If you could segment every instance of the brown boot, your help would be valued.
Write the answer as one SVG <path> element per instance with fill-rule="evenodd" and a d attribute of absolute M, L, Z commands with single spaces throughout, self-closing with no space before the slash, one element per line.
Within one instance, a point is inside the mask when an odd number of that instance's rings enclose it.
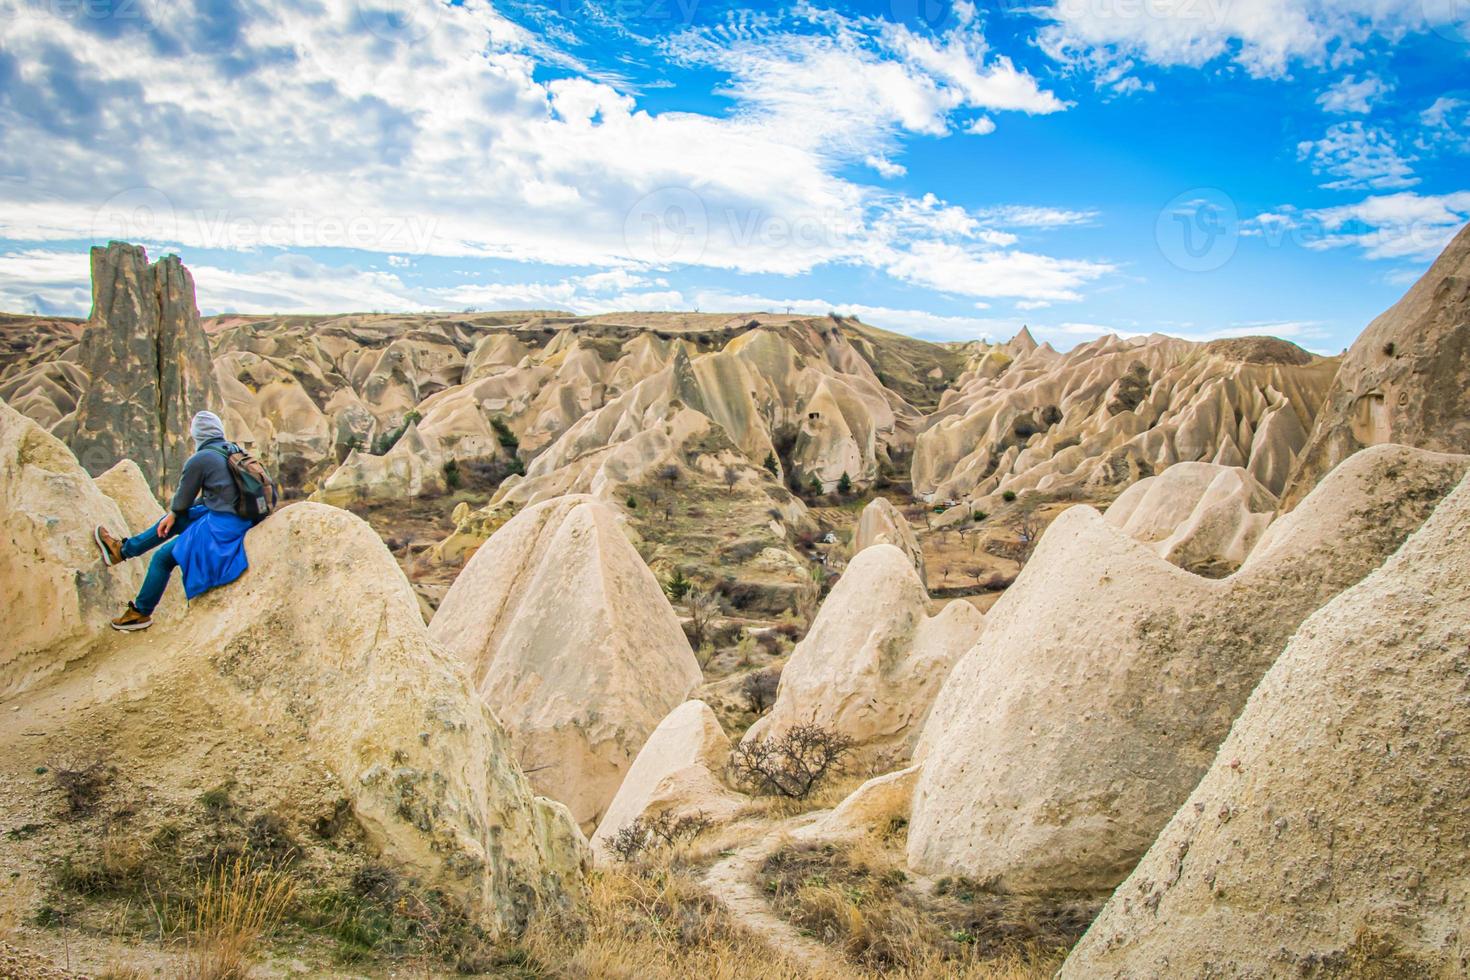
<path fill-rule="evenodd" d="M 139 612 L 130 601 L 124 614 L 111 622 L 112 629 L 123 631 L 135 631 L 144 630 L 152 625 L 151 615 Z"/>
<path fill-rule="evenodd" d="M 104 527 L 100 525 L 94 529 L 94 539 L 102 554 L 102 559 L 105 565 L 109 567 L 119 564 L 125 559 L 122 553 L 122 541 L 114 536 Z"/>

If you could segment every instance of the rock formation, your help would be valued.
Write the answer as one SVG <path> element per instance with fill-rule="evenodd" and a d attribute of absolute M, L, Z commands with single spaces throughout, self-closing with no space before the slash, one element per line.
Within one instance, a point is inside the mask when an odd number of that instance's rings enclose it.
<path fill-rule="evenodd" d="M 5 608 L 5 629 L 0 632 L 0 697 L 25 689 L 85 654 L 94 638 L 136 593 L 143 573 L 142 563 L 130 563 L 112 571 L 102 568 L 91 532 L 97 523 L 120 529 L 126 524 L 117 504 L 99 492 L 71 452 L 60 441 L 0 401 L 0 563 L 0 608 Z"/>
<path fill-rule="evenodd" d="M 1020 577 L 988 614 L 981 641 L 955 666 L 935 703 L 915 757 L 924 762 L 908 840 L 910 864 L 926 872 L 963 874 L 1017 892 L 1109 890 L 1122 880 L 1204 773 L 1235 716 L 1300 622 L 1391 555 L 1465 472 L 1470 459 L 1383 445 L 1355 455 L 1327 477 L 1297 510 L 1273 523 L 1236 574 L 1217 581 L 1185 573 L 1111 526 L 1091 507 L 1072 507 L 1049 528 Z"/>
<path fill-rule="evenodd" d="M 922 549 L 909 523 L 892 503 L 886 497 L 877 497 L 864 507 L 853 535 L 852 550 L 854 555 L 875 544 L 886 543 L 897 547 L 907 555 L 918 572 L 921 582 L 925 580 L 924 559 Z"/>
<path fill-rule="evenodd" d="M 1307 976 L 1342 963 L 1342 975 L 1464 976 L 1470 968 L 1463 932 L 1470 915 L 1465 868 L 1470 845 L 1470 816 L 1461 761 L 1470 755 L 1465 709 L 1466 676 L 1470 676 L 1470 551 L 1470 484 L 1468 479 L 1439 506 L 1426 524 L 1384 565 L 1307 620 L 1254 692 L 1205 775 L 1066 962 L 1063 978 L 1154 978 L 1188 976 Z M 1351 974 L 1355 957 L 1366 957 L 1375 973 Z"/>
<path fill-rule="evenodd" d="M 572 494 L 528 508 L 500 529 L 478 550 L 451 587 L 433 619 L 429 633 L 468 667 L 476 687 L 511 735 L 521 762 L 539 791 L 566 804 L 589 833 L 596 825 L 649 734 L 702 681 L 698 664 L 659 584 L 627 539 L 615 510 L 589 497 Z"/>
<path fill-rule="evenodd" d="M 353 450 L 341 466 L 330 474 L 312 499 L 338 506 L 346 506 L 353 503 L 379 503 L 445 493 L 444 455 L 436 439 L 421 433 L 416 423 L 411 423 L 388 452 L 379 456 Z"/>
<path fill-rule="evenodd" d="M 0 726 L 0 779 L 15 786 L 58 758 L 105 755 L 120 777 L 149 788 L 128 802 L 137 827 L 167 819 L 182 835 L 208 831 L 198 795 L 213 786 L 227 786 L 232 808 L 271 815 L 313 855 L 331 837 L 461 901 L 473 920 L 492 930 L 517 926 L 540 901 L 558 901 L 577 886 L 586 848 L 564 807 L 534 797 L 512 756 L 509 741 L 460 668 L 427 635 L 408 584 L 371 528 L 344 511 L 313 504 L 292 505 L 251 531 L 246 540 L 252 566 L 243 579 L 193 600 L 186 615 L 156 624 L 144 635 L 107 631 L 105 617 L 120 608 L 141 562 L 104 570 L 90 541 L 93 522 L 121 523 L 116 505 L 97 489 L 62 443 L 0 405 L 0 521 L 14 546 L 2 550 L 0 570 L 9 615 L 0 678 L 4 716 L 25 722 Z M 48 850 L 45 830 L 30 846 L 38 858 Z"/>
<path fill-rule="evenodd" d="M 1470 453 L 1470 228 L 1463 228 L 1431 267 L 1395 305 L 1372 321 L 1349 349 L 1299 459 L 1282 503 L 1289 508 L 1296 505 L 1328 471 L 1361 447 L 1389 442 L 1443 452 Z"/>
<path fill-rule="evenodd" d="M 1244 469 L 1207 463 L 1178 463 L 1157 476 L 1145 478 L 1126 489 L 1104 513 L 1105 521 L 1150 547 L 1163 558 L 1188 570 L 1217 577 L 1238 568 L 1275 516 L 1278 500 Z"/>
<path fill-rule="evenodd" d="M 724 786 L 718 775 L 724 768 L 732 747 L 713 712 L 705 702 L 693 699 L 682 704 L 661 721 L 640 750 L 591 839 L 592 846 L 606 856 L 608 845 L 620 831 L 642 816 L 667 812 L 677 818 L 699 814 L 715 823 L 731 817 L 742 804 L 745 798 Z"/>
<path fill-rule="evenodd" d="M 1061 356 L 1046 346 L 989 349 L 944 397 L 937 412 L 927 417 L 916 444 L 912 469 L 915 494 L 930 500 L 968 500 L 993 511 L 992 495 L 1030 490 L 1058 492 L 1088 488 L 1121 488 L 1179 462 L 1200 461 L 1245 468 L 1272 493 L 1279 493 L 1330 386 L 1337 362 L 1314 356 L 1283 340 L 1252 338 L 1198 344 L 1156 335 L 1128 340 L 1112 336 L 1084 344 Z"/>
<path fill-rule="evenodd" d="M 855 740 L 859 764 L 880 772 L 906 762 L 937 694 L 954 662 L 975 644 L 984 625 L 984 617 L 965 600 L 952 601 L 933 617 L 927 616 L 928 596 L 909 558 L 894 545 L 878 544 L 858 552 L 820 609 L 806 637 L 797 646 L 783 671 L 772 711 L 749 730 L 748 738 L 765 737 L 807 722 L 842 732 Z"/>
<path fill-rule="evenodd" d="M 177 256 L 167 256 L 151 266 L 142 247 L 116 242 L 92 249 L 93 309 L 81 339 L 79 360 L 89 379 L 78 405 L 70 445 L 89 473 L 99 474 L 126 457 L 134 460 L 157 493 L 168 491 L 192 448 L 188 425 L 195 411 L 220 408 L 221 398 L 211 365 L 209 344 L 200 325 L 192 278 Z"/>
<path fill-rule="evenodd" d="M 94 483 L 101 492 L 117 504 L 126 526 L 126 535 L 121 527 L 111 528 L 112 532 L 124 536 L 136 535 L 156 523 L 164 516 L 164 511 L 137 465 L 131 459 L 125 459 L 94 479 Z"/>

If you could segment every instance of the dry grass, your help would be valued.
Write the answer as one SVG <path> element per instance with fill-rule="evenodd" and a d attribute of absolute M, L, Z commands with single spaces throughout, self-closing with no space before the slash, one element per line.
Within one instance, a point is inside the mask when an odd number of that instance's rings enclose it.
<path fill-rule="evenodd" d="M 279 924 L 295 897 L 296 883 L 282 870 L 255 866 L 243 856 L 217 865 L 207 877 L 201 878 L 190 910 L 172 909 L 172 917 L 181 921 L 188 934 L 189 954 L 184 976 L 189 980 L 241 980 L 248 975 L 250 955 L 262 937 L 270 933 Z M 171 910 L 161 906 L 158 910 L 160 922 L 171 918 Z"/>
<path fill-rule="evenodd" d="M 35 881 L 27 877 L 12 878 L 5 888 L 0 890 L 0 940 L 7 940 L 15 936 L 19 929 L 30 917 L 38 889 Z"/>
<path fill-rule="evenodd" d="M 737 814 L 740 819 L 754 819 L 778 821 L 816 810 L 833 808 L 848 796 L 868 778 L 865 773 L 847 773 L 833 776 L 819 785 L 804 799 L 770 796 L 752 798 Z"/>
<path fill-rule="evenodd" d="M 789 844 L 775 851 L 762 869 L 762 883 L 774 910 L 806 933 L 836 949 L 855 967 L 887 977 L 929 978 L 1050 977 L 1096 912 L 1096 902 L 1069 899 L 1046 901 L 993 894 L 951 883 L 937 894 L 926 893 L 911 883 L 892 844 L 877 834 L 851 841 Z"/>
<path fill-rule="evenodd" d="M 585 980 L 692 980 L 794 980 L 813 976 L 734 923 L 726 909 L 702 887 L 694 871 L 665 864 L 594 871 L 589 880 L 588 900 L 580 912 L 545 916 L 534 921 L 522 940 L 539 976 Z"/>

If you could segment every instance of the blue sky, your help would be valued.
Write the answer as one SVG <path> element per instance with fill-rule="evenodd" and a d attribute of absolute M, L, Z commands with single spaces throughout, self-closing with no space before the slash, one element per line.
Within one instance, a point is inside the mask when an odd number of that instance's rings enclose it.
<path fill-rule="evenodd" d="M 539 308 L 839 311 L 928 339 L 1004 338 L 1024 324 L 1061 348 L 1101 334 L 1163 332 L 1194 338 L 1270 332 L 1326 353 L 1341 349 L 1418 276 L 1470 213 L 1470 12 L 1464 0 L 1061 0 L 983 5 L 938 0 L 750 5 L 720 0 L 175 0 L 0 0 L 0 310 L 86 315 L 88 245 L 118 236 L 185 256 L 206 313 Z"/>

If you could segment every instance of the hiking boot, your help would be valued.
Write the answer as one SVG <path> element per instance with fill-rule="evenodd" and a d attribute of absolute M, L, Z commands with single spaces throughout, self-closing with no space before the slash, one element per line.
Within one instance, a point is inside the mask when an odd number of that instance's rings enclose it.
<path fill-rule="evenodd" d="M 109 567 L 119 564 L 124 560 L 122 552 L 122 541 L 114 536 L 104 527 L 100 525 L 94 529 L 94 539 L 102 554 L 102 559 L 105 565 Z"/>
<path fill-rule="evenodd" d="M 123 615 L 111 621 L 112 628 L 121 631 L 137 631 L 146 629 L 152 625 L 151 615 L 141 613 L 130 602 Z"/>

